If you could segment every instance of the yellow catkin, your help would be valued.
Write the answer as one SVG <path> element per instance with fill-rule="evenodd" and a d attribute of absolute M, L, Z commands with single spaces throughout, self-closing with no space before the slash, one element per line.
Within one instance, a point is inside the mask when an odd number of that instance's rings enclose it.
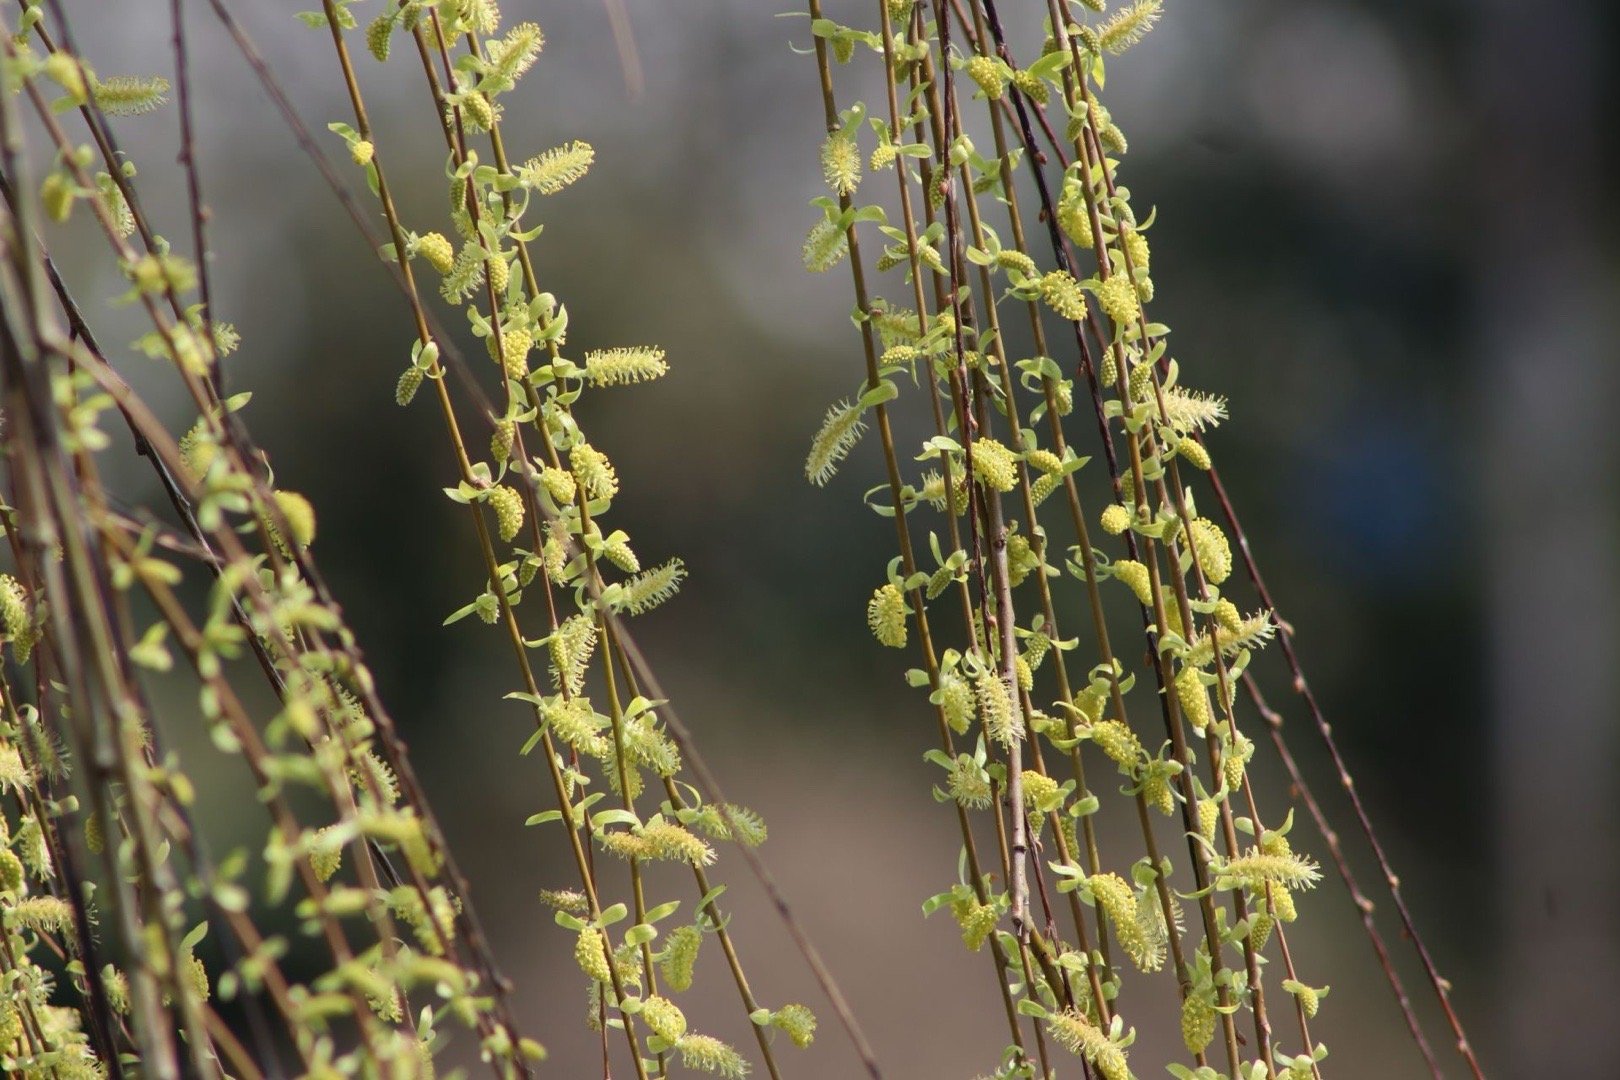
<path fill-rule="evenodd" d="M 815 223 L 807 233 L 802 246 L 801 256 L 806 269 L 813 273 L 824 273 L 841 262 L 848 252 L 846 231 L 838 226 L 834 220 L 824 217 Z"/>
<path fill-rule="evenodd" d="M 1017 484 L 1016 454 L 996 439 L 980 438 L 972 444 L 973 468 L 975 478 L 984 485 L 998 492 L 1010 492 Z"/>
<path fill-rule="evenodd" d="M 890 582 L 876 589 L 868 602 L 867 613 L 867 622 L 874 636 L 881 644 L 895 648 L 903 648 L 907 640 L 907 610 L 903 594 Z"/>
<path fill-rule="evenodd" d="M 495 126 L 498 116 L 496 107 L 485 94 L 472 92 L 462 97 L 460 101 L 464 123 L 474 132 L 487 132 Z"/>
<path fill-rule="evenodd" d="M 985 770 L 966 754 L 955 757 L 947 777 L 947 793 L 960 805 L 969 809 L 986 809 L 993 798 L 993 792 Z"/>
<path fill-rule="evenodd" d="M 210 985 L 206 968 L 201 960 L 194 955 L 190 955 L 185 958 L 185 962 L 182 968 L 182 976 L 188 988 L 199 1001 L 207 1001 L 210 996 Z"/>
<path fill-rule="evenodd" d="M 550 149 L 530 159 L 516 171 L 522 186 L 537 190 L 546 195 L 556 194 L 585 176 L 594 161 L 594 148 L 586 142 L 576 140 L 570 143 Z"/>
<path fill-rule="evenodd" d="M 314 508 L 308 499 L 302 495 L 292 491 L 275 491 L 274 496 L 278 509 L 285 520 L 294 542 L 301 548 L 308 547 L 314 540 L 316 533 L 316 522 Z"/>
<path fill-rule="evenodd" d="M 1203 735 L 1213 718 L 1207 691 L 1199 677 L 1198 668 L 1185 665 L 1177 675 L 1174 684 L 1178 702 L 1188 723 L 1199 735 Z"/>
<path fill-rule="evenodd" d="M 430 232 L 420 237 L 417 246 L 417 252 L 436 270 L 441 274 L 449 274 L 455 259 L 455 250 L 449 239 L 437 232 Z"/>
<path fill-rule="evenodd" d="M 71 214 L 75 199 L 74 190 L 70 181 L 60 173 L 52 173 L 46 177 L 41 186 L 41 201 L 47 215 L 53 221 L 59 223 L 66 222 Z"/>
<path fill-rule="evenodd" d="M 701 945 L 702 933 L 697 927 L 688 925 L 678 928 L 670 934 L 665 945 L 660 962 L 660 969 L 665 981 L 672 990 L 683 993 L 692 986 L 695 962 Z"/>
<path fill-rule="evenodd" d="M 1008 686 L 997 674 L 987 670 L 980 673 L 975 683 L 975 695 L 985 732 L 992 741 L 1010 747 L 1019 740 L 1023 735 L 1019 722 L 1018 710 Z"/>
<path fill-rule="evenodd" d="M 1160 17 L 1163 0 L 1137 0 L 1132 3 L 1120 8 L 1095 31 L 1097 42 L 1101 49 L 1112 54 L 1120 54 L 1138 42 L 1149 32 Z"/>
<path fill-rule="evenodd" d="M 84 105 L 89 98 L 84 78 L 84 69 L 77 59 L 63 52 L 53 52 L 45 61 L 42 68 L 43 73 L 63 88 L 73 100 L 75 105 Z"/>
<path fill-rule="evenodd" d="M 1124 771 L 1131 771 L 1139 766 L 1144 752 L 1138 739 L 1123 722 L 1113 719 L 1092 724 L 1090 731 L 1092 741 Z"/>
<path fill-rule="evenodd" d="M 603 934 L 598 928 L 587 927 L 580 931 L 575 947 L 575 959 L 581 969 L 587 976 L 600 983 L 606 983 L 612 981 L 612 974 Z"/>
<path fill-rule="evenodd" d="M 1033 670 L 1025 657 L 1019 655 L 1015 660 L 1015 676 L 1018 687 L 1026 693 L 1033 689 Z"/>
<path fill-rule="evenodd" d="M 718 1039 L 705 1035 L 687 1035 L 677 1044 L 676 1049 L 681 1053 L 683 1066 L 719 1076 L 727 1080 L 742 1080 L 749 1071 L 749 1064 L 735 1049 Z"/>
<path fill-rule="evenodd" d="M 1008 248 L 996 254 L 996 262 L 1002 268 L 1021 276 L 1026 279 L 1033 278 L 1039 274 L 1035 263 L 1026 253 Z"/>
<path fill-rule="evenodd" d="M 969 77 L 976 83 L 989 99 L 1000 99 L 1005 93 L 1006 82 L 1000 65 L 990 57 L 982 55 L 974 55 L 965 66 L 965 70 Z"/>
<path fill-rule="evenodd" d="M 1137 915 L 1136 893 L 1129 884 L 1117 874 L 1105 873 L 1087 878 L 1087 884 L 1099 908 L 1104 911 L 1121 945 L 1139 966 L 1148 969 L 1150 959 L 1157 951 L 1149 940 Z"/>
<path fill-rule="evenodd" d="M 1104 1080 L 1128 1080 L 1130 1073 L 1125 1052 L 1112 1042 L 1105 1033 L 1081 1012 L 1072 1009 L 1051 1015 L 1047 1019 L 1048 1030 L 1054 1041 L 1072 1053 L 1083 1057 Z"/>
<path fill-rule="evenodd" d="M 1117 561 L 1112 564 L 1114 576 L 1128 587 L 1144 607 L 1151 607 L 1153 603 L 1150 574 L 1148 568 L 1138 561 L 1126 559 Z"/>
<path fill-rule="evenodd" d="M 1103 530 L 1110 535 L 1119 535 L 1126 531 L 1130 526 L 1132 518 L 1130 511 L 1120 504 L 1114 504 L 1104 509 L 1100 517 L 1100 523 Z"/>
<path fill-rule="evenodd" d="M 1143 793 L 1144 799 L 1151 808 L 1168 817 L 1174 814 L 1175 802 L 1168 774 L 1160 768 L 1153 768 L 1144 780 Z"/>
<path fill-rule="evenodd" d="M 813 1012 L 803 1004 L 794 1003 L 783 1006 L 773 1016 L 770 1024 L 786 1034 L 796 1047 L 802 1049 L 808 1047 L 813 1041 L 817 1025 L 817 1020 Z"/>
<path fill-rule="evenodd" d="M 1151 254 L 1147 238 L 1134 226 L 1127 225 L 1121 228 L 1121 239 L 1126 254 L 1129 258 L 1132 270 L 1142 272 L 1151 270 Z"/>
<path fill-rule="evenodd" d="M 1062 470 L 1064 461 L 1056 454 L 1047 450 L 1036 449 L 1026 453 L 1026 460 L 1031 467 L 1045 473 L 1053 473 Z"/>
<path fill-rule="evenodd" d="M 1128 327 L 1140 318 L 1141 312 L 1138 294 L 1133 284 L 1124 274 L 1116 273 L 1100 283 L 1096 291 L 1098 303 L 1116 327 Z"/>
<path fill-rule="evenodd" d="M 491 456 L 497 464 L 505 464 L 509 459 L 516 437 L 516 425 L 514 421 L 507 419 L 496 421 L 491 437 L 490 446 Z"/>
<path fill-rule="evenodd" d="M 0 892 L 18 894 L 22 891 L 24 883 L 24 867 L 18 856 L 8 849 L 0 846 Z"/>
<path fill-rule="evenodd" d="M 1314 1018 L 1319 1011 L 1321 991 L 1292 979 L 1285 979 L 1282 984 L 1283 989 L 1291 993 L 1295 996 L 1307 1018 Z"/>
<path fill-rule="evenodd" d="M 502 484 L 490 489 L 488 497 L 489 504 L 495 515 L 498 534 L 503 541 L 508 542 L 512 541 L 521 529 L 525 518 L 525 507 L 520 493 L 510 486 Z"/>
<path fill-rule="evenodd" d="M 1083 188 L 1078 178 L 1071 177 L 1065 180 L 1060 197 L 1057 216 L 1061 228 L 1073 243 L 1083 250 L 1091 250 L 1094 240 L 1090 217 L 1084 198 Z"/>
<path fill-rule="evenodd" d="M 498 340 L 499 348 L 497 352 L 497 338 L 492 335 L 487 341 L 487 346 L 492 358 L 499 361 L 508 377 L 514 379 L 521 379 L 528 373 L 527 357 L 533 346 L 532 336 L 527 330 L 519 328 L 508 328 L 501 333 Z"/>
<path fill-rule="evenodd" d="M 1039 284 L 1039 291 L 1043 300 L 1061 317 L 1073 321 L 1084 320 L 1087 309 L 1083 290 L 1072 274 L 1061 270 L 1055 270 L 1044 275 Z"/>
<path fill-rule="evenodd" d="M 839 131 L 830 135 L 824 143 L 822 150 L 822 162 L 824 178 L 829 186 L 842 195 L 852 195 L 860 183 L 862 163 L 860 151 L 853 136 Z"/>
<path fill-rule="evenodd" d="M 858 441 L 865 429 L 860 404 L 841 401 L 830 407 L 821 427 L 813 438 L 805 467 L 806 476 L 813 484 L 824 486 L 836 472 L 838 466 Z"/>
<path fill-rule="evenodd" d="M 506 292 L 510 279 L 510 265 L 505 256 L 498 256 L 486 262 L 486 273 L 491 286 L 498 296 L 503 296 Z"/>
<path fill-rule="evenodd" d="M 541 470 L 540 477 L 541 486 L 552 499 L 555 504 L 560 507 L 568 506 L 574 502 L 578 490 L 574 474 L 562 469 L 548 466 Z"/>
<path fill-rule="evenodd" d="M 1233 567 L 1232 556 L 1228 540 L 1218 525 L 1206 518 L 1198 518 L 1190 522 L 1188 535 L 1199 565 L 1207 581 L 1216 585 L 1223 583 L 1230 575 Z"/>
<path fill-rule="evenodd" d="M 110 964 L 104 967 L 102 971 L 103 986 L 107 996 L 109 1006 L 119 1015 L 129 1015 L 131 1009 L 129 983 L 126 974 Z M 0 1046 L 8 1040 L 0 1038 Z"/>
<path fill-rule="evenodd" d="M 713 862 L 715 857 L 714 849 L 700 838 L 682 826 L 656 817 L 641 829 L 641 837 L 647 857 L 658 860 L 685 862 L 694 866 L 704 866 Z"/>
<path fill-rule="evenodd" d="M 1049 99 L 1049 91 L 1046 83 L 1028 71 L 1024 70 L 1014 71 L 1011 77 L 1011 81 L 1018 90 L 1037 104 L 1045 106 Z"/>
<path fill-rule="evenodd" d="M 340 868 L 342 859 L 342 847 L 335 845 L 321 845 L 311 852 L 309 858 L 311 868 L 321 882 L 329 881 Z M 323 829 L 318 836 L 328 835 L 331 829 Z"/>
<path fill-rule="evenodd" d="M 1268 941 L 1276 921 L 1268 912 L 1259 912 L 1251 917 L 1249 939 L 1252 948 L 1258 951 L 1263 949 Z"/>
<path fill-rule="evenodd" d="M 1059 416 L 1069 416 L 1073 410 L 1073 383 L 1067 379 L 1057 383 L 1055 389 L 1056 411 Z"/>
<path fill-rule="evenodd" d="M 387 12 L 379 15 L 368 24 L 365 34 L 368 49 L 378 62 L 386 62 L 390 53 L 391 37 L 394 21 L 391 13 Z"/>
<path fill-rule="evenodd" d="M 587 353 L 585 360 L 586 378 L 596 386 L 623 386 L 658 378 L 667 373 L 668 367 L 664 350 L 653 347 L 620 347 Z"/>
<path fill-rule="evenodd" d="M 11 642 L 17 663 L 22 664 L 28 661 L 35 643 L 35 632 L 26 588 L 12 575 L 0 573 L 0 625 Z"/>
<path fill-rule="evenodd" d="M 1094 724 L 1101 719 L 1102 710 L 1107 699 L 1109 692 L 1105 685 L 1091 684 L 1081 690 L 1074 695 L 1070 706 L 1087 725 Z"/>
<path fill-rule="evenodd" d="M 1230 791 L 1236 792 L 1242 788 L 1245 775 L 1245 766 L 1253 752 L 1253 743 L 1245 736 L 1237 732 L 1231 747 L 1223 755 L 1221 764 L 1226 785 Z"/>
<path fill-rule="evenodd" d="M 1039 560 L 1035 557 L 1028 538 L 1017 532 L 1007 536 L 1006 553 L 1009 585 L 1014 588 L 1020 585 L 1039 564 Z"/>
<path fill-rule="evenodd" d="M 999 921 L 999 913 L 993 905 L 981 904 L 971 898 L 953 902 L 951 910 L 960 927 L 964 944 L 973 952 L 979 951 Z"/>
<path fill-rule="evenodd" d="M 1313 860 L 1297 855 L 1269 855 L 1252 847 L 1242 854 L 1225 860 L 1217 870 L 1218 887 L 1225 888 L 1241 886 L 1259 894 L 1268 886 L 1274 888 L 1296 886 L 1306 888 L 1313 887 L 1320 877 L 1319 868 Z"/>
<path fill-rule="evenodd" d="M 973 716 L 975 700 L 973 691 L 965 679 L 953 671 L 941 673 L 935 697 L 948 726 L 957 734 L 965 734 Z"/>
<path fill-rule="evenodd" d="M 1050 777 L 1041 773 L 1025 770 L 1022 778 L 1026 806 L 1034 811 L 1054 805 L 1059 789 L 1059 784 Z"/>
<path fill-rule="evenodd" d="M 1183 1041 L 1189 1052 L 1195 1055 L 1203 1053 L 1213 1039 L 1216 1026 L 1217 1013 L 1213 1003 L 1206 994 L 1195 991 L 1188 994 L 1182 1004 L 1180 1024 Z"/>
<path fill-rule="evenodd" d="M 610 498 L 617 494 L 619 483 L 614 467 L 606 455 L 584 442 L 574 444 L 569 453 L 569 462 L 571 470 L 584 489 L 588 497 L 594 500 Z"/>
<path fill-rule="evenodd" d="M 648 1028 L 667 1043 L 674 1044 L 686 1034 L 687 1022 L 682 1010 L 672 1002 L 660 996 L 650 996 L 643 1003 L 641 1015 Z"/>
<path fill-rule="evenodd" d="M 396 404 L 403 407 L 410 404 L 424 381 L 425 375 L 424 371 L 413 364 L 402 373 L 396 385 L 395 398 Z"/>

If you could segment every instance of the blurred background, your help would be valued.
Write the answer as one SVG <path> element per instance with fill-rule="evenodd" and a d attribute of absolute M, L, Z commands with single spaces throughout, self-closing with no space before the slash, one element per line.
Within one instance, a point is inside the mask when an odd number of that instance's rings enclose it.
<path fill-rule="evenodd" d="M 1170 324 L 1186 381 L 1230 396 L 1232 419 L 1211 445 L 1415 913 L 1490 1074 L 1620 1076 L 1620 1028 L 1607 1017 L 1620 973 L 1620 754 L 1617 750 L 1615 314 L 1614 10 L 1599 2 L 1172 2 L 1161 26 L 1109 71 L 1106 101 L 1132 141 L 1124 172 L 1139 210 L 1155 205 L 1155 315 Z M 679 553 L 693 574 L 682 595 L 635 628 L 731 798 L 760 810 L 772 828 L 765 856 L 898 1080 L 987 1073 L 1006 1037 L 984 957 L 966 954 L 948 917 L 922 918 L 920 902 L 955 881 L 956 827 L 929 796 L 931 720 L 901 677 L 906 664 L 865 632 L 863 607 L 891 555 L 892 527 L 860 502 L 881 476 L 876 442 L 863 445 L 825 491 L 803 482 L 802 455 L 827 406 L 860 378 L 847 274 L 806 275 L 798 251 L 820 184 L 821 109 L 806 22 L 759 0 L 624 0 L 645 86 L 633 94 L 603 4 L 505 0 L 506 20 L 538 19 L 550 40 L 539 65 L 506 101 L 505 138 L 518 157 L 579 137 L 598 153 L 589 179 L 532 208 L 539 274 L 571 309 L 571 349 L 654 343 L 668 349 L 672 374 L 651 386 L 588 396 L 582 419 L 624 479 L 612 519 L 648 562 Z M 316 556 L 349 614 L 463 862 L 531 1031 L 553 1048 L 556 1075 L 591 1075 L 581 979 L 536 890 L 569 883 L 559 850 L 521 822 L 550 803 L 538 762 L 517 755 L 528 728 L 504 645 L 478 623 L 439 624 L 480 589 L 466 517 L 439 493 L 455 476 L 430 407 L 392 404 L 412 336 L 401 300 L 211 18 L 193 2 L 202 173 L 211 207 L 217 313 L 243 333 L 229 388 L 255 392 L 247 418 L 285 486 L 309 493 L 321 514 Z M 1292 945 L 1305 982 L 1334 987 L 1314 1030 L 1330 1046 L 1329 1075 L 1402 1077 L 1424 1072 L 1343 891 L 1332 875 L 1304 901 Z M 360 51 L 360 72 L 392 180 L 413 225 L 444 229 L 442 143 L 412 57 L 380 67 Z M 743 864 L 721 860 L 744 961 L 764 1002 L 808 1001 L 822 1016 L 822 1035 L 790 1075 L 852 1077 L 857 1063 Z M 291 17 L 304 2 L 234 4 L 315 131 L 348 114 L 328 41 Z M 170 72 L 166 2 L 67 3 L 85 51 L 104 74 Z M 181 245 L 185 223 L 173 108 L 118 126 L 158 227 Z M 1374 899 L 1376 877 L 1274 649 L 1257 666 Z M 696 1028 L 745 1044 L 748 1027 L 711 952 L 688 1011 Z M 69 278 L 88 297 L 122 290 L 83 219 L 57 242 Z M 1378 917 L 1448 1074 L 1463 1072 L 1387 902 Z M 1173 1009 L 1136 1007 L 1139 1062 L 1180 1056 Z M 131 355 L 125 367 L 182 429 L 191 421 L 156 366 Z M 880 100 L 869 61 L 843 71 L 840 100 Z M 243 788 L 220 777 L 204 791 L 209 813 L 229 821 Z M 1273 811 L 1288 797 L 1263 741 L 1255 765 Z M 91 308 L 108 342 L 137 334 L 128 312 Z M 864 25 L 870 4 L 827 0 L 829 16 Z M 1104 788 L 1104 841 L 1130 826 Z M 1014 52 L 1030 56 L 1040 29 L 1015 18 Z M 1322 855 L 1320 837 L 1302 820 L 1295 845 Z M 1080 452 L 1095 452 L 1089 421 L 1070 430 Z M 672 874 L 658 889 L 690 900 L 690 883 Z M 131 465 L 131 498 L 153 497 Z"/>

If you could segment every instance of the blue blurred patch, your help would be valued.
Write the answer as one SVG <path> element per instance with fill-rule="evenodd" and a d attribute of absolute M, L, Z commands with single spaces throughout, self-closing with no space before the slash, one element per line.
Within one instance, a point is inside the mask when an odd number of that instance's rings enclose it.
<path fill-rule="evenodd" d="M 1329 570 L 1380 588 L 1405 587 L 1421 579 L 1434 586 L 1459 561 L 1450 554 L 1467 535 L 1461 525 L 1456 490 L 1460 480 L 1445 449 L 1431 444 L 1418 417 L 1395 414 L 1381 401 L 1377 407 L 1353 407 L 1336 418 L 1336 427 L 1300 455 L 1300 474 L 1292 489 L 1299 493 L 1297 526 L 1329 561 Z"/>

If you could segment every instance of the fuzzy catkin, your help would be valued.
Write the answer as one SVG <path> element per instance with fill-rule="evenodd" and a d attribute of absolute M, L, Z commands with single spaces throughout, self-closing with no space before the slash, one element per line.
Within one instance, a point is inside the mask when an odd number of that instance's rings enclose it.
<path fill-rule="evenodd" d="M 904 597 L 898 588 L 891 583 L 879 587 L 868 602 L 867 615 L 868 625 L 876 639 L 883 645 L 895 648 L 903 648 L 907 640 L 907 611 Z"/>

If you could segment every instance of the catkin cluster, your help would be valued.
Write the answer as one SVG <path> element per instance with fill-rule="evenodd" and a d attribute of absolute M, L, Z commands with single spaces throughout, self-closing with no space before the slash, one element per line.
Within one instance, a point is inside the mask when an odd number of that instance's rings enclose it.
<path fill-rule="evenodd" d="M 408 2 L 378 14 L 366 31 L 367 48 L 379 62 L 399 53 L 439 58 L 452 81 L 440 82 L 430 64 L 423 69 L 449 150 L 445 171 L 452 179 L 440 223 L 412 229 L 387 196 L 387 146 L 378 146 L 362 115 L 330 127 L 351 146 L 370 147 L 355 159 L 379 197 L 394 240 L 389 251 L 421 285 L 413 294 L 418 334 L 395 400 L 411 405 L 421 384 L 438 380 L 447 393 L 434 396 L 462 476 L 446 494 L 479 520 L 484 587 L 446 623 L 475 616 L 509 638 L 518 658 L 518 687 L 503 695 L 529 708 L 535 728 L 523 748 L 549 779 L 554 801 L 529 823 L 584 834 L 589 844 L 629 866 L 630 906 L 607 897 L 600 859 L 575 846 L 578 903 L 557 907 L 555 921 L 574 932 L 593 1027 L 607 1019 L 623 1030 L 638 1076 L 663 1075 L 672 1059 L 724 1076 L 742 1075 L 751 1066 L 740 1050 L 691 1029 L 669 995 L 689 989 L 701 942 L 720 937 L 744 1007 L 754 1020 L 759 1054 L 776 1073 L 770 1029 L 782 1029 L 797 1046 L 808 1043 L 816 1023 L 802 1004 L 762 1009 L 743 977 L 707 869 L 717 858 L 716 841 L 756 845 L 765 839 L 764 823 L 746 807 L 706 803 L 685 779 L 683 754 L 625 645 L 625 620 L 648 614 L 676 594 L 688 574 L 680 558 L 645 564 L 626 532 L 606 524 L 623 484 L 606 447 L 591 442 L 576 416 L 580 397 L 602 393 L 606 408 L 623 389 L 659 379 L 670 369 L 663 349 L 642 345 L 573 352 L 568 308 L 536 279 L 531 253 L 538 210 L 586 177 L 597 156 L 589 143 L 575 139 L 520 160 L 508 159 L 505 139 L 526 119 L 511 93 L 539 59 L 546 37 L 532 21 L 507 25 L 489 0 L 464 0 L 453 5 Z M 499 369 L 501 393 L 480 403 L 493 421 L 487 450 L 464 441 L 452 412 L 449 351 L 433 332 L 423 297 L 433 280 Z M 644 869 L 660 861 L 687 867 L 698 905 L 649 897 Z"/>
<path fill-rule="evenodd" d="M 825 185 L 803 251 L 809 271 L 850 263 L 864 371 L 855 392 L 832 407 L 812 441 L 805 473 L 822 486 L 857 457 L 862 434 L 907 414 L 930 429 L 918 448 L 882 447 L 887 496 L 866 498 L 893 526 L 898 556 L 866 607 L 867 626 L 883 646 L 923 645 L 908 678 L 937 713 L 937 798 L 998 819 L 988 848 L 962 816 L 963 879 L 927 906 L 952 910 L 971 949 L 988 943 L 1009 1020 L 1006 1060 L 1045 1075 L 1045 1039 L 1083 1058 L 1096 1076 L 1126 1077 L 1135 981 L 1166 967 L 1178 988 L 1191 1067 L 1265 1076 L 1324 1056 L 1305 1022 L 1285 1032 L 1261 934 L 1294 917 L 1294 899 L 1317 879 L 1314 862 L 1285 848 L 1285 827 L 1264 831 L 1247 786 L 1245 765 L 1253 751 L 1233 691 L 1253 655 L 1275 632 L 1273 615 L 1221 594 L 1234 570 L 1231 540 L 1218 522 L 1199 513 L 1191 478 L 1213 467 L 1208 438 L 1227 413 L 1224 398 L 1187 386 L 1152 316 L 1150 215 L 1139 217 L 1118 174 L 1128 141 L 1099 99 L 1106 64 L 1146 39 L 1161 15 L 1159 0 L 1051 6 L 1044 36 L 1019 59 L 995 9 L 1026 4 L 901 2 L 875 5 L 870 22 L 843 26 L 809 2 L 828 133 L 820 152 Z M 877 64 L 887 89 L 880 105 L 836 100 L 839 67 Z M 1101 844 L 1093 818 L 1114 813 L 1141 824 L 1136 854 Z M 1189 838 L 1179 858 L 1159 846 L 1150 816 L 1178 818 Z M 1134 624 L 1148 648 L 1114 650 L 1093 628 Z M 1177 895 L 1196 897 L 1201 917 L 1188 930 Z M 1107 444 L 1096 465 L 1075 448 L 1081 439 Z M 1020 170 L 1043 171 L 1032 206 Z M 1065 552 L 1048 541 L 1059 534 L 1078 538 Z M 1012 340 L 1033 342 L 1032 354 L 1012 353 Z M 1038 1031 L 1015 1017 L 1045 1018 Z"/>

